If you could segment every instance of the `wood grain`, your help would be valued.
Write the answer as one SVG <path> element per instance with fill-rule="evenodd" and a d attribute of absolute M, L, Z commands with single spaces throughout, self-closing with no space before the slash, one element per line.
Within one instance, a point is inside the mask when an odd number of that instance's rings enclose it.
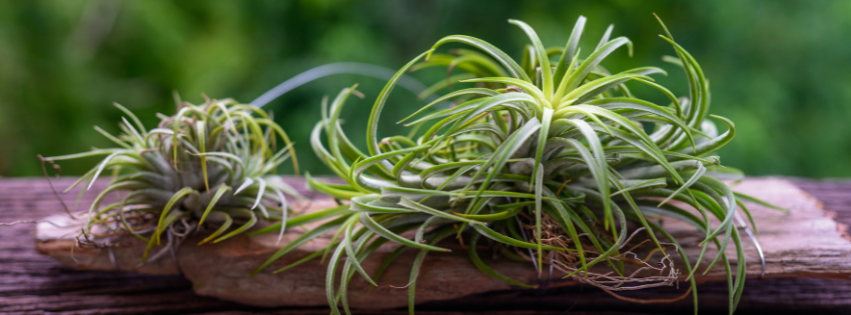
<path fill-rule="evenodd" d="M 219 311 L 251 312 L 258 311 L 286 314 L 288 310 L 259 309 L 197 296 L 191 293 L 191 285 L 180 277 L 170 276 L 146 276 L 128 272 L 112 273 L 75 271 L 35 254 L 31 243 L 20 241 L 32 238 L 32 225 L 17 225 L 1 229 L 0 248 L 4 267 L 0 275 L 0 312 L 52 312 L 89 313 L 106 312 L 143 313 L 152 311 L 177 313 Z M 638 312 L 677 313 L 690 310 L 692 304 L 688 301 L 659 305 L 640 305 L 620 302 L 597 290 L 586 286 L 551 289 L 541 296 L 543 290 L 523 291 L 505 290 L 469 296 L 459 300 L 424 303 L 417 310 L 438 312 L 448 310 L 508 311 L 533 309 L 558 313 L 572 307 L 571 312 L 606 310 L 614 312 Z M 787 312 L 804 308 L 828 312 L 846 309 L 851 303 L 851 286 L 848 281 L 817 279 L 748 279 L 746 294 L 739 309 L 742 314 L 755 310 Z M 61 211 L 43 179 L 0 180 L 0 219 L 4 222 L 36 218 Z M 724 310 L 726 302 L 726 287 L 725 283 L 709 282 L 700 286 L 701 308 L 708 311 Z M 851 186 L 848 182 L 833 182 L 821 184 L 797 180 L 797 184 L 811 191 L 817 198 L 822 191 L 841 196 L 838 192 L 848 191 Z M 845 199 L 837 198 L 822 202 L 831 209 L 836 209 L 838 221 L 848 214 L 851 196 L 845 195 Z M 636 292 L 636 296 L 677 295 L 678 290 L 663 289 Z M 172 297 L 181 301 L 180 306 L 174 305 Z M 62 196 L 72 200 L 74 196 Z"/>

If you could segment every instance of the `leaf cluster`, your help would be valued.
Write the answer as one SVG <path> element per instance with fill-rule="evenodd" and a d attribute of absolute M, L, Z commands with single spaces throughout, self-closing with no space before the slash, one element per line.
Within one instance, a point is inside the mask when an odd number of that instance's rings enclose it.
<path fill-rule="evenodd" d="M 507 257 L 533 261 L 540 273 L 544 264 L 557 265 L 567 276 L 612 291 L 626 289 L 593 281 L 592 267 L 604 265 L 624 277 L 628 236 L 642 230 L 668 261 L 671 247 L 679 254 L 697 302 L 694 276 L 710 244 L 719 251 L 706 267 L 706 271 L 719 262 L 725 268 L 730 286 L 729 310 L 734 311 L 743 291 L 746 266 L 739 226 L 748 229 L 736 209 L 751 217 L 741 200 L 753 199 L 736 193 L 713 174 L 741 175 L 737 171 L 722 167 L 714 153 L 736 135 L 733 121 L 709 114 L 709 84 L 696 60 L 667 33 L 660 37 L 672 46 L 677 56 L 663 59 L 682 68 L 689 83 L 688 97 L 679 98 L 651 77 L 667 73 L 658 67 L 641 67 L 613 73 L 601 65 L 604 60 L 618 50 L 633 48 L 627 37 L 611 38 L 611 26 L 591 52 L 582 55 L 578 43 L 586 21 L 580 16 L 565 47 L 545 48 L 532 28 L 520 21 L 509 20 L 526 34 L 530 40 L 519 63 L 493 45 L 471 36 L 449 35 L 401 68 L 376 98 L 367 127 L 367 153 L 354 146 L 341 128 L 340 112 L 355 87 L 344 89 L 332 102 L 322 101 L 323 116 L 310 135 L 314 152 L 345 184 L 329 184 L 307 177 L 311 189 L 351 202 L 338 216 L 270 257 L 254 274 L 266 268 L 301 243 L 331 230 L 337 231 L 326 253 L 331 253 L 326 281 L 329 306 L 339 305 L 349 314 L 346 287 L 356 272 L 373 285 L 388 265 L 405 250 L 418 251 L 408 286 L 410 311 L 414 313 L 414 293 L 423 258 L 431 252 L 448 252 L 438 243 L 446 237 L 469 238 L 469 258 L 483 273 L 516 286 L 531 286 L 498 273 L 479 258 L 475 243 L 483 237 Z M 448 92 L 402 121 L 413 128 L 411 134 L 378 139 L 379 120 L 392 90 L 405 72 L 442 65 L 449 69 L 446 81 L 435 83 L 422 97 L 455 84 L 474 86 Z M 669 217 L 684 221 L 704 234 L 700 257 L 687 257 L 675 239 L 650 217 Z M 387 240 L 400 244 L 373 276 L 368 274 L 360 263 Z M 669 104 L 655 104 L 631 94 L 627 83 L 648 85 L 668 97 Z M 544 238 L 544 222 L 553 222 L 568 246 L 554 246 Z M 475 48 L 435 52 L 451 42 Z M 737 263 L 732 267 L 725 248 L 735 246 Z M 719 135 L 711 117 L 724 123 L 728 130 Z M 567 253 L 572 262 L 554 261 L 553 253 Z M 317 253 L 279 270 L 283 271 L 321 255 Z M 671 199 L 692 207 L 696 213 L 670 203 Z M 439 103 L 451 101 L 453 108 L 435 109 Z M 416 235 L 411 239 L 402 235 L 407 232 Z"/>
<path fill-rule="evenodd" d="M 210 225 L 219 226 L 198 244 L 219 242 L 245 232 L 260 220 L 287 221 L 288 203 L 286 195 L 301 197 L 296 191 L 273 174 L 278 166 L 292 156 L 293 163 L 297 165 L 289 137 L 268 113 L 256 107 L 229 100 L 208 100 L 199 106 L 179 101 L 176 114 L 172 116 L 159 115 L 161 121 L 156 128 L 148 130 L 134 114 L 119 104 L 114 105 L 126 115 L 119 124 L 122 134 L 115 136 L 98 127 L 94 128 L 118 146 L 113 148 L 95 149 L 88 152 L 43 158 L 51 162 L 100 156 L 101 161 L 66 190 L 83 185 L 80 194 L 89 189 L 104 172 L 111 172 L 113 179 L 97 196 L 85 215 L 85 225 L 80 233 L 84 240 L 91 241 L 91 237 L 121 234 L 128 234 L 148 243 L 143 260 L 148 258 L 149 251 L 156 245 L 161 245 L 163 233 L 168 235 L 168 244 L 159 253 L 177 246 L 187 235 Z M 118 193 L 118 201 L 103 205 L 107 195 Z M 229 233 L 234 222 L 243 222 Z"/>

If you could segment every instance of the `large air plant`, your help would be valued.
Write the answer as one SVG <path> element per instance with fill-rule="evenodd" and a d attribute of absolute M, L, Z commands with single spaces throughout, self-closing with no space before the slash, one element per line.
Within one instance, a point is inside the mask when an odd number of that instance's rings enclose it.
<path fill-rule="evenodd" d="M 83 244 L 104 245 L 103 236 L 128 234 L 148 243 L 143 259 L 147 259 L 149 252 L 155 245 L 166 244 L 153 259 L 175 248 L 190 234 L 203 229 L 212 232 L 198 244 L 219 242 L 244 232 L 256 224 L 257 220 L 286 221 L 288 212 L 288 205 L 285 194 L 300 197 L 295 190 L 275 176 L 266 176 L 275 172 L 276 167 L 292 156 L 294 165 L 298 165 L 289 138 L 282 128 L 264 111 L 254 106 L 241 104 L 231 100 L 208 100 L 199 106 L 179 101 L 175 116 L 160 115 L 161 121 L 157 128 L 147 130 L 134 114 L 120 105 L 115 105 L 127 115 L 119 125 L 123 133 L 116 137 L 97 127 L 94 128 L 116 144 L 117 148 L 97 149 L 82 153 L 44 158 L 48 162 L 99 156 L 106 157 L 72 185 L 69 190 L 83 183 L 88 190 L 105 171 L 116 175 L 109 185 L 100 191 L 85 216 L 85 224 L 78 238 Z M 118 201 L 104 205 L 103 200 L 112 193 L 118 193 Z M 242 222 L 239 226 L 229 231 L 234 222 Z M 168 241 L 162 241 L 164 233 Z M 101 243 L 94 241 L 100 236 Z"/>
<path fill-rule="evenodd" d="M 699 64 L 668 34 L 660 37 L 672 45 L 677 56 L 663 59 L 684 68 L 689 88 L 688 98 L 679 98 L 649 76 L 666 73 L 658 67 L 641 67 L 613 74 L 600 65 L 603 60 L 621 47 L 632 48 L 627 37 L 610 38 L 611 26 L 592 53 L 582 56 L 577 44 L 586 19 L 580 17 L 565 48 L 545 48 L 532 28 L 520 21 L 510 20 L 524 31 L 531 41 L 520 64 L 490 43 L 468 36 L 447 36 L 399 70 L 377 97 L 367 126 L 367 153 L 355 148 L 341 128 L 340 113 L 353 88 L 343 90 L 329 105 L 323 102 L 323 117 L 312 132 L 311 144 L 318 157 L 347 184 L 342 185 L 319 182 L 307 176 L 312 189 L 349 201 L 351 205 L 327 210 L 322 215 L 334 213 L 335 218 L 281 249 L 255 272 L 259 272 L 304 242 L 335 229 L 327 275 L 327 295 L 334 314 L 340 304 L 348 314 L 347 285 L 356 272 L 373 284 L 391 261 L 406 249 L 418 250 L 409 282 L 409 309 L 413 312 L 416 278 L 427 253 L 450 251 L 437 243 L 450 235 L 468 245 L 470 260 L 482 271 L 495 278 L 520 287 L 532 286 L 500 274 L 480 260 L 476 249 L 482 237 L 489 239 L 490 247 L 510 259 L 530 260 L 541 275 L 545 264 L 569 278 L 594 285 L 610 292 L 673 284 L 682 275 L 688 276 L 696 303 L 694 273 L 711 243 L 718 248 L 718 255 L 706 265 L 706 271 L 719 262 L 725 266 L 730 287 L 729 311 L 733 312 L 743 291 L 746 267 L 741 238 L 735 222 L 747 227 L 737 215 L 737 204 L 747 214 L 740 200 L 754 200 L 736 193 L 709 173 L 730 173 L 712 153 L 730 141 L 736 132 L 731 120 L 709 114 L 709 85 Z M 422 115 L 406 125 L 414 127 L 409 136 L 377 137 L 379 118 L 399 77 L 410 70 L 439 65 L 466 72 L 448 79 L 449 83 L 472 82 L 476 87 L 458 89 L 438 98 L 403 121 Z M 683 220 L 705 235 L 700 256 L 688 258 L 677 242 L 653 219 L 662 216 Z M 361 262 L 387 240 L 402 244 L 372 276 L 361 267 Z M 667 97 L 669 103 L 662 106 L 634 96 L 624 84 L 628 83 L 648 85 Z M 642 239 L 651 242 L 660 254 L 662 267 L 644 262 L 631 250 Z M 467 44 L 478 50 L 456 50 L 457 54 L 434 54 L 435 50 L 449 43 Z M 732 271 L 725 249 L 731 241 L 736 250 L 737 264 Z M 709 116 L 724 123 L 730 129 L 719 136 Z M 453 101 L 454 108 L 424 112 L 444 101 Z M 323 254 L 319 252 L 281 269 L 287 269 Z M 668 253 L 675 252 L 682 258 L 676 267 Z M 342 268 L 339 287 L 335 287 L 336 270 Z M 447 83 L 438 83 L 429 93 L 445 87 Z M 716 217 L 721 224 L 710 224 L 710 217 Z M 695 208 L 696 213 L 682 208 L 682 204 Z M 413 231 L 413 239 L 401 235 Z"/>

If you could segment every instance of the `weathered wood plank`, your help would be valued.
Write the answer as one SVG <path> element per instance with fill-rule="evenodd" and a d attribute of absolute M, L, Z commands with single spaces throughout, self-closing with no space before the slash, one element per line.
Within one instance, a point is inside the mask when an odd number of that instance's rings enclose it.
<path fill-rule="evenodd" d="M 135 304 L 128 302 L 124 306 L 94 305 L 82 308 L 66 305 L 65 311 L 72 313 L 112 312 L 129 313 L 143 313 L 146 306 L 157 307 L 150 297 L 163 293 L 183 296 L 185 302 L 198 308 L 168 311 L 167 307 L 157 309 L 169 313 L 220 311 L 252 312 L 261 310 L 227 302 L 201 297 L 190 293 L 191 285 L 180 277 L 168 276 L 149 276 L 123 272 L 117 273 L 77 271 L 72 270 L 35 253 L 31 242 L 5 241 L 12 239 L 29 239 L 33 236 L 31 224 L 0 228 L 0 262 L 4 267 L 0 272 L 0 312 L 9 312 L 15 307 L 38 304 L 39 299 L 52 297 L 60 293 L 77 294 L 83 299 L 107 301 L 119 297 L 131 297 L 139 301 Z M 653 306 L 619 302 L 596 289 L 586 286 L 551 289 L 541 297 L 530 291 L 504 291 L 466 297 L 462 300 L 427 303 L 417 308 L 426 311 L 475 309 L 479 311 L 525 309 L 531 308 L 561 312 L 575 304 L 571 311 L 605 310 L 635 312 L 681 313 L 692 308 L 689 301 Z M 754 310 L 791 312 L 804 309 L 829 313 L 846 309 L 851 305 L 851 282 L 838 280 L 808 279 L 748 279 L 746 292 L 740 307 L 742 314 Z M 6 179 L 0 182 L 0 221 L 5 222 L 24 219 L 34 219 L 61 211 L 43 179 Z M 823 201 L 826 207 L 838 211 L 837 220 L 848 222 L 851 212 L 851 194 L 842 195 L 826 201 L 818 195 L 822 188 L 819 183 L 797 180 L 796 183 Z M 723 310 L 726 300 L 726 284 L 716 282 L 708 282 L 700 286 L 701 309 L 710 311 Z M 833 191 L 851 191 L 851 182 L 826 184 Z M 663 290 L 649 290 L 638 293 L 652 295 L 677 293 Z M 27 312 L 40 313 L 48 310 L 31 307 Z M 286 314 L 290 311 L 266 310 L 264 312 Z M 63 186 L 71 182 L 67 179 L 63 179 Z M 75 196 L 62 196 L 70 200 Z"/>

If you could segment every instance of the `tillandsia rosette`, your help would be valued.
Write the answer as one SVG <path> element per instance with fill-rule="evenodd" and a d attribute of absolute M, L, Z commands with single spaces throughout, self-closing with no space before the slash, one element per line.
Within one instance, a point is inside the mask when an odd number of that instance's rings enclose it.
<path fill-rule="evenodd" d="M 344 89 L 329 105 L 323 100 L 323 117 L 312 132 L 311 143 L 316 154 L 345 184 L 324 183 L 307 176 L 311 188 L 351 203 L 321 212 L 323 216 L 334 212 L 333 219 L 295 240 L 268 259 L 255 274 L 305 242 L 324 233 L 337 230 L 328 249 L 327 296 L 333 313 L 349 312 L 346 289 L 356 272 L 373 285 L 388 265 L 406 249 L 418 250 L 408 286 L 410 312 L 414 310 L 416 281 L 426 254 L 450 251 L 438 242 L 451 236 L 466 244 L 471 262 L 485 274 L 519 287 L 534 286 L 507 277 L 486 265 L 476 247 L 486 238 L 488 247 L 505 258 L 530 262 L 545 278 L 544 266 L 576 281 L 590 284 L 611 292 L 674 284 L 687 277 L 696 303 L 696 284 L 694 276 L 710 244 L 718 249 L 718 254 L 707 261 L 706 270 L 719 263 L 725 266 L 730 287 L 729 309 L 732 313 L 742 294 L 746 269 L 740 232 L 756 228 L 742 200 L 766 203 L 732 191 L 717 174 L 741 174 L 720 166 L 720 160 L 713 153 L 734 138 L 734 124 L 726 118 L 709 115 L 709 86 L 702 70 L 693 57 L 674 41 L 668 30 L 662 38 L 673 46 L 676 56 L 663 59 L 684 68 L 689 88 L 689 97 L 680 98 L 653 80 L 651 75 L 666 73 L 658 67 L 643 67 L 612 74 L 600 62 L 620 48 L 633 48 L 626 37 L 611 38 L 611 26 L 590 54 L 581 55 L 578 43 L 586 20 L 580 17 L 565 47 L 545 49 L 532 28 L 520 21 L 509 21 L 523 30 L 531 41 L 520 64 L 488 42 L 468 36 L 448 36 L 401 68 L 378 95 L 368 121 L 366 153 L 351 144 L 340 123 L 342 107 L 355 88 Z M 450 82 L 473 83 L 473 87 L 453 90 L 425 106 L 403 121 L 413 128 L 410 134 L 378 139 L 379 118 L 398 79 L 409 70 L 442 65 L 465 73 L 448 77 Z M 659 223 L 662 216 L 684 221 L 704 234 L 700 257 L 687 257 L 680 245 Z M 369 275 L 360 263 L 388 240 L 401 245 L 389 255 L 375 274 Z M 667 98 L 669 104 L 659 105 L 632 95 L 625 83 L 649 85 Z M 651 253 L 658 252 L 655 264 L 636 254 L 638 246 L 652 244 Z M 452 50 L 456 54 L 438 54 L 434 51 L 452 42 L 476 48 Z M 737 262 L 733 269 L 725 251 L 730 243 L 735 247 Z M 285 267 L 280 272 L 324 254 L 319 251 Z M 719 136 L 711 117 L 727 125 L 728 130 Z M 443 90 L 448 84 L 442 81 L 424 93 Z M 450 100 L 454 107 L 440 110 L 431 109 Z M 750 228 L 737 212 L 738 208 L 750 219 Z"/>
<path fill-rule="evenodd" d="M 81 245 L 110 246 L 110 236 L 130 235 L 148 243 L 143 260 L 150 261 L 176 248 L 189 235 L 200 231 L 210 234 L 197 244 L 217 243 L 245 232 L 260 220 L 287 221 L 289 209 L 286 195 L 302 199 L 297 191 L 273 174 L 278 166 L 291 157 L 297 173 L 297 163 L 289 137 L 268 113 L 256 107 L 231 100 L 208 100 L 199 106 L 179 101 L 176 114 L 172 116 L 158 115 L 161 120 L 157 128 L 148 130 L 132 112 L 120 105 L 114 105 L 126 114 L 119 126 L 123 133 L 115 137 L 99 127 L 94 128 L 119 147 L 45 158 L 47 162 L 94 157 L 105 158 L 67 189 L 85 185 L 80 193 L 91 188 L 95 181 L 106 172 L 113 173 L 113 179 L 97 196 L 85 215 L 85 222 L 78 238 Z M 107 204 L 103 201 L 111 194 L 117 194 L 117 201 Z M 149 253 L 156 244 L 163 248 L 149 258 Z M 282 235 L 285 226 L 279 226 Z"/>

